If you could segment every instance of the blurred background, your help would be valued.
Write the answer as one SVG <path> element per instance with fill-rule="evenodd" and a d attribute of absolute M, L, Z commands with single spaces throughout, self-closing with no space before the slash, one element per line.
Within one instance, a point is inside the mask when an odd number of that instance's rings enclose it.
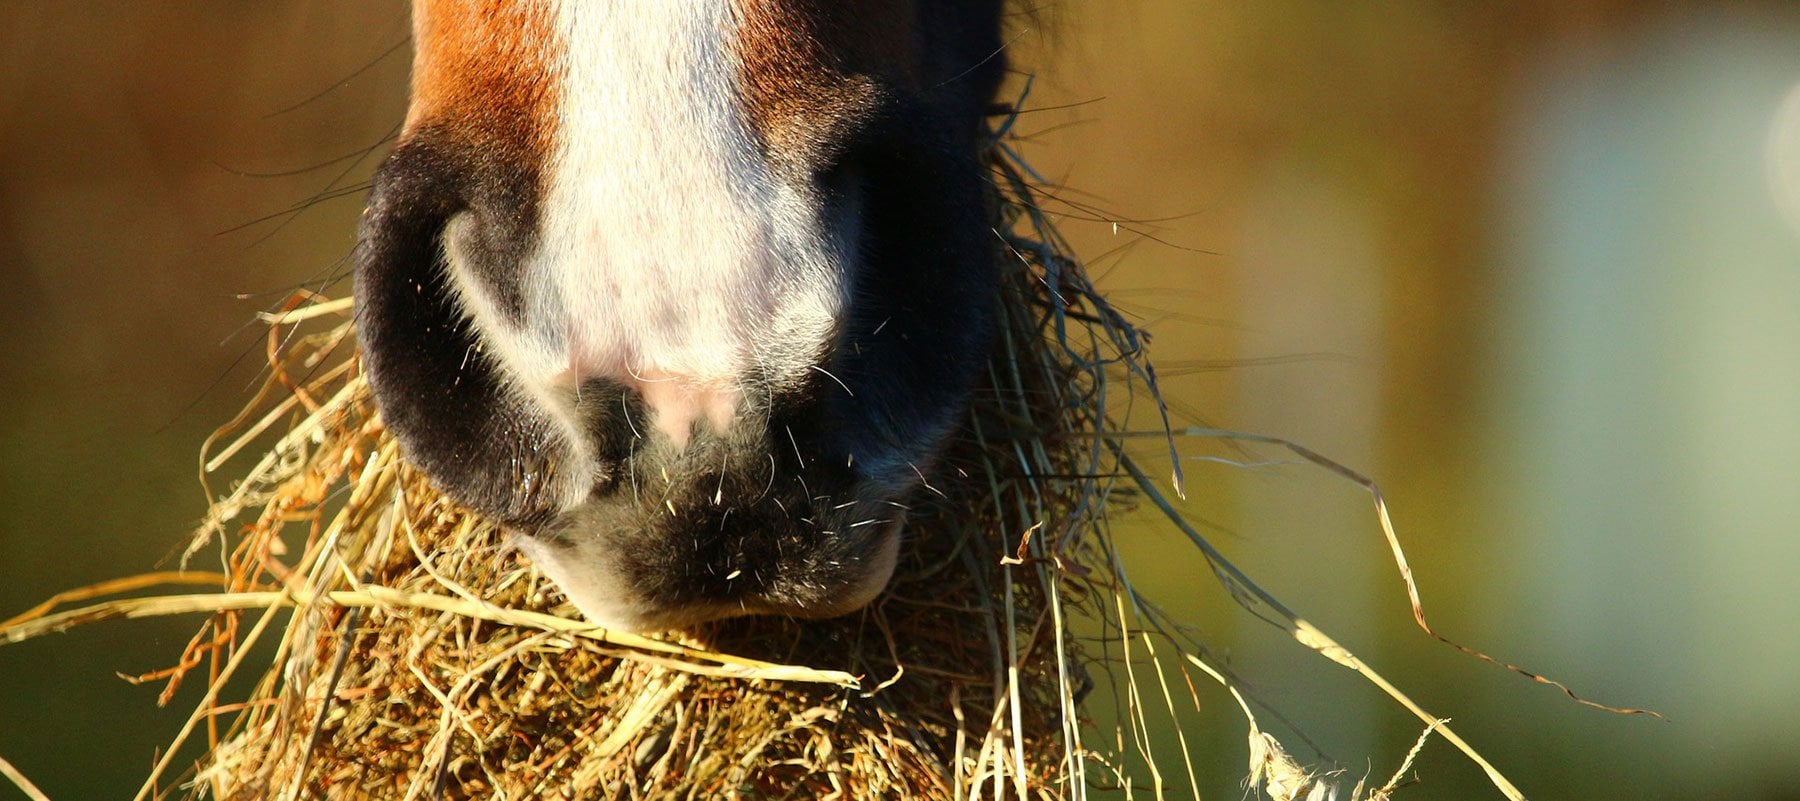
<path fill-rule="evenodd" d="M 1020 147 L 1057 188 L 1053 208 L 1115 301 L 1155 333 L 1153 351 L 1180 420 L 1289 437 L 1375 477 L 1386 492 L 1434 623 L 1448 635 L 1564 682 L 1596 701 L 1661 710 L 1669 721 L 1606 714 L 1433 642 L 1414 627 L 1365 492 L 1282 454 L 1188 442 L 1188 510 L 1251 575 L 1454 725 L 1534 798 L 1800 799 L 1800 224 L 1800 13 L 1788 2 L 1695 3 L 1574 0 L 1511 3 L 1064 0 L 1012 25 L 1014 63 L 1035 73 Z M 144 570 L 175 553 L 207 504 L 196 479 L 198 443 L 243 404 L 261 358 L 252 315 L 342 269 L 362 202 L 355 192 L 402 114 L 408 58 L 404 3 L 339 0 L 0 4 L 0 606 L 4 618 L 67 588 Z M 57 799 L 128 797 L 197 697 L 191 686 L 169 711 L 155 708 L 157 689 L 120 680 L 169 665 L 195 620 L 105 624 L 0 650 L 0 752 Z M 1234 607 L 1178 533 L 1137 512 L 1117 524 L 1133 579 L 1198 630 L 1287 722 L 1267 722 L 1303 760 L 1385 779 L 1420 727 L 1360 681 Z M 1203 687 L 1200 711 L 1182 716 L 1203 798 L 1242 797 L 1243 722 L 1227 696 Z M 1475 768 L 1434 740 L 1401 798 L 1498 798 Z M 1186 772 L 1164 766 L 1174 796 L 1188 797 Z"/>

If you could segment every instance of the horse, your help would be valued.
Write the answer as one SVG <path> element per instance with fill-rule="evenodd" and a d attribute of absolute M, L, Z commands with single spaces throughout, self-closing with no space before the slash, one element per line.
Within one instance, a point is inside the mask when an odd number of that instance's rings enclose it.
<path fill-rule="evenodd" d="M 510 539 L 594 624 L 638 632 L 753 614 L 830 618 L 863 608 L 883 590 L 894 570 L 907 514 L 962 417 L 991 345 L 997 276 L 981 149 L 1006 62 L 1001 41 L 1002 0 L 414 0 L 412 92 L 399 141 L 376 171 L 354 258 L 355 318 L 364 373 L 386 428 L 437 490 L 503 526 Z"/>

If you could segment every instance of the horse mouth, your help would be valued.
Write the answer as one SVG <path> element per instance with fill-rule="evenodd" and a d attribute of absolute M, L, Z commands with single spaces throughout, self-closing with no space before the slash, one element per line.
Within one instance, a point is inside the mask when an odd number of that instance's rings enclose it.
<path fill-rule="evenodd" d="M 803 619 L 827 619 L 855 613 L 875 601 L 886 588 L 898 565 L 904 520 L 897 519 L 883 525 L 863 558 L 854 564 L 838 564 L 822 575 L 788 567 L 774 582 L 758 568 L 741 568 L 710 576 L 703 584 L 684 587 L 680 598 L 670 598 L 666 583 L 637 584 L 619 562 L 580 542 L 552 540 L 539 535 L 515 533 L 511 541 L 558 586 L 586 620 L 605 628 L 639 633 L 685 628 L 713 621 L 753 615 L 772 615 Z"/>

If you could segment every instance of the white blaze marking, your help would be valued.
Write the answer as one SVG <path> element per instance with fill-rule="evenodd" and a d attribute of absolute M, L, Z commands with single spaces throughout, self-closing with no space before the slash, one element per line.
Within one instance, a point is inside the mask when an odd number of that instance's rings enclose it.
<path fill-rule="evenodd" d="M 698 421 L 723 431 L 740 412 L 743 380 L 754 375 L 780 382 L 796 382 L 818 356 L 843 300 L 838 247 L 821 228 L 818 201 L 810 189 L 778 182 L 760 156 L 741 104 L 730 0 L 552 0 L 565 65 L 554 150 L 546 164 L 539 246 L 524 266 L 525 327 L 507 327 L 482 288 L 453 270 L 464 302 L 523 391 L 566 415 L 582 380 L 613 379 L 641 392 L 656 429 L 680 446 Z"/>

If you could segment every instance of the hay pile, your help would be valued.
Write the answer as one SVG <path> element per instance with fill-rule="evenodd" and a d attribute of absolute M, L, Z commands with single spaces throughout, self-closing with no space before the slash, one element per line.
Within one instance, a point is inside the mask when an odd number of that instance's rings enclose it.
<path fill-rule="evenodd" d="M 270 386 L 244 416 L 219 434 L 206 466 L 216 469 L 280 426 L 290 427 L 214 509 L 189 551 L 203 560 L 216 553 L 230 593 L 278 593 L 268 611 L 220 610 L 196 638 L 186 663 L 212 662 L 215 684 L 251 652 L 268 667 L 226 725 L 207 733 L 207 756 L 183 779 L 193 794 L 217 798 L 825 798 L 1066 797 L 1084 783 L 1077 703 L 1090 684 L 1084 655 L 1065 627 L 1062 605 L 1102 597 L 1089 578 L 1109 576 L 1087 533 L 1106 508 L 1104 426 L 1106 366 L 1140 356 L 1138 335 L 1102 302 L 1076 264 L 1063 257 L 1028 199 L 1025 175 L 996 147 L 994 176 L 1011 189 L 997 204 L 997 229 L 1007 233 L 1001 343 L 963 431 L 944 458 L 948 479 L 920 494 L 891 590 L 866 612 L 820 623 L 768 618 L 727 621 L 661 641 L 590 629 L 495 528 L 441 496 L 399 458 L 356 367 L 350 330 L 344 302 L 312 304 L 272 319 Z"/>
<path fill-rule="evenodd" d="M 1121 431 L 1133 399 L 1162 408 L 1140 334 L 1102 299 L 1037 206 L 1032 187 L 1042 183 L 1003 142 L 1008 119 L 990 147 L 996 230 L 1004 241 L 1001 339 L 962 432 L 943 459 L 947 479 L 917 497 L 891 589 L 865 611 L 836 620 L 737 619 L 655 639 L 593 628 L 487 523 L 438 494 L 397 455 L 357 367 L 347 301 L 306 298 L 268 320 L 269 381 L 247 409 L 206 444 L 202 476 L 249 462 L 194 536 L 183 565 L 217 562 L 218 573 L 147 574 L 67 594 L 0 625 L 2 643 L 109 618 L 209 612 L 176 667 L 145 678 L 166 680 L 165 703 L 184 681 L 205 681 L 206 694 L 144 783 L 139 799 L 586 798 L 1085 798 L 1092 788 L 1145 786 L 1161 795 L 1164 780 L 1149 740 L 1194 699 L 1196 681 L 1225 683 L 1249 722 L 1248 784 L 1273 798 L 1386 799 L 1407 766 L 1383 787 L 1339 792 L 1325 777 L 1301 768 L 1257 722 L 1230 677 L 1202 659 L 1206 648 L 1137 595 L 1111 553 L 1107 513 L 1125 491 L 1140 493 L 1189 535 L 1232 596 L 1312 649 L 1379 684 L 1427 725 L 1477 760 L 1507 798 L 1523 796 L 1444 725 L 1241 574 L 1180 517 L 1123 446 L 1131 436 L 1220 435 L 1283 447 L 1362 483 L 1367 480 L 1294 445 L 1265 437 L 1197 430 Z M 131 598 L 50 614 L 57 603 L 173 582 L 210 585 L 216 592 Z M 1094 687 L 1113 687 L 1121 723 L 1096 733 L 1084 719 L 1081 704 Z M 1184 733 L 1175 729 L 1190 782 L 1195 776 Z M 1406 572 L 1377 493 L 1377 510 Z"/>

